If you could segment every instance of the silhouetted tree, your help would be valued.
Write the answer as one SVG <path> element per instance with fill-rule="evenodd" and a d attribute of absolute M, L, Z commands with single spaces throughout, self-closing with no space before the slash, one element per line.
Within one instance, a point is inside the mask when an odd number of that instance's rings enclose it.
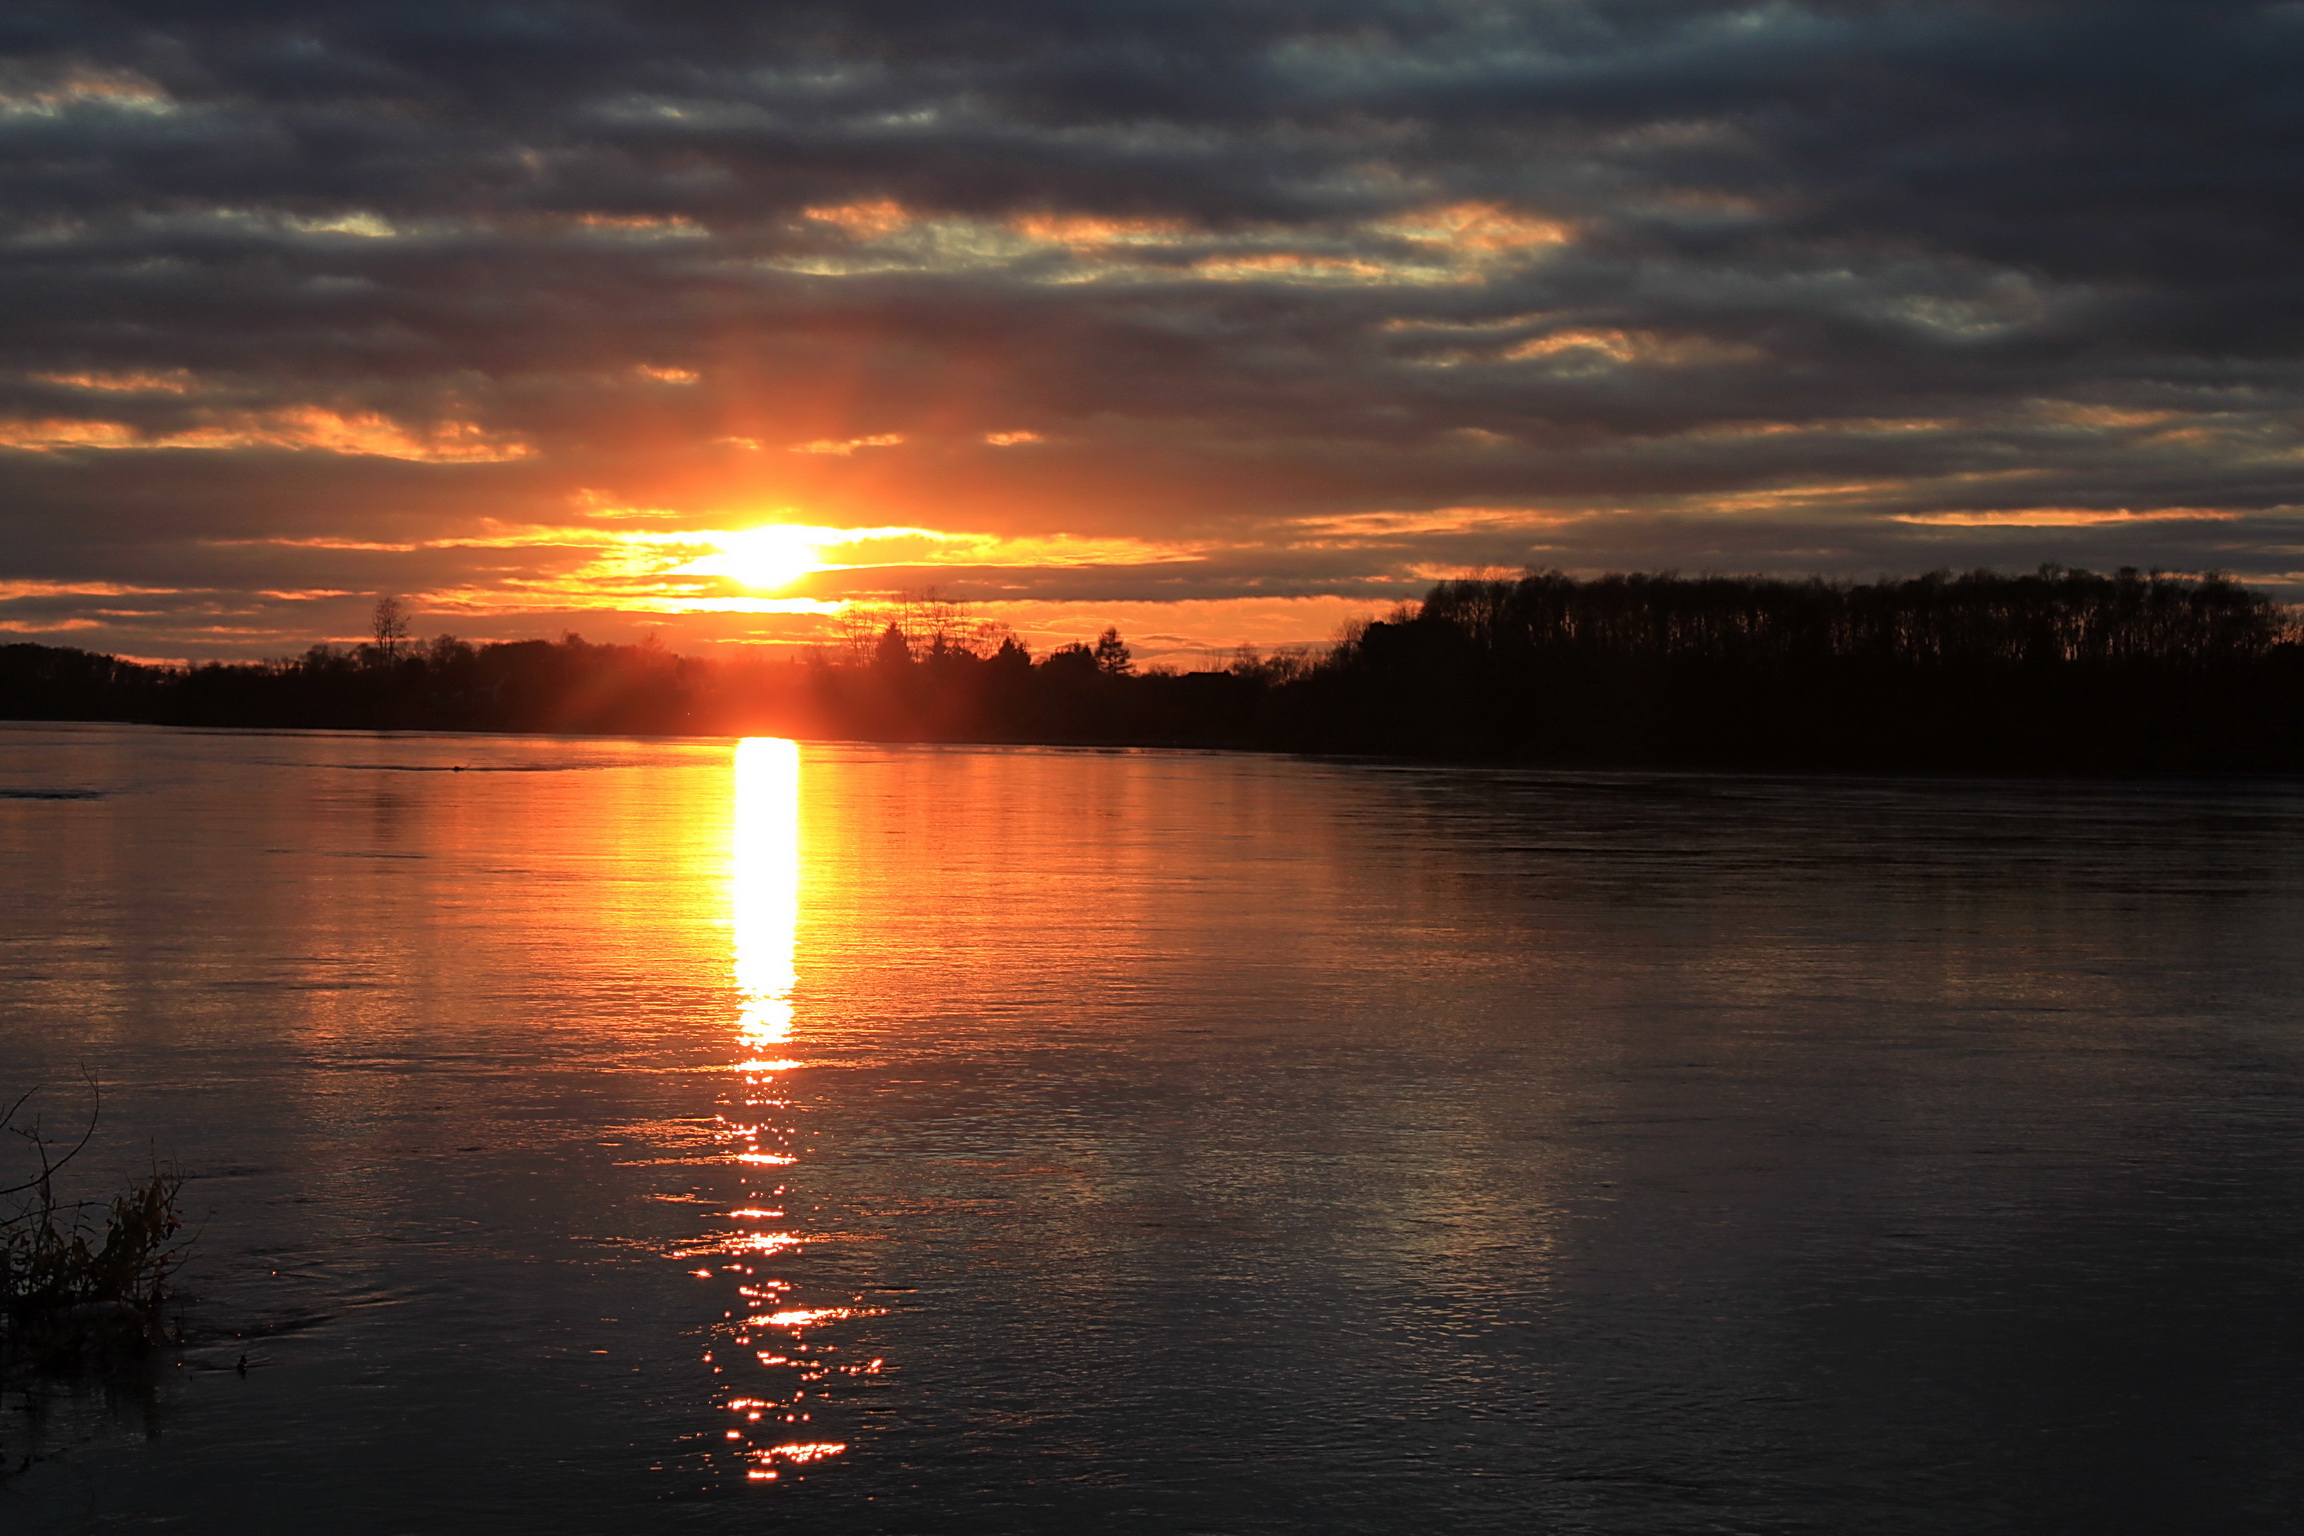
<path fill-rule="evenodd" d="M 1137 671 L 1115 627 L 1037 662 L 1015 637 L 938 598 L 878 610 L 876 636 L 805 660 L 698 661 L 649 645 L 592 645 L 576 636 L 473 646 L 447 636 L 413 647 L 398 633 L 352 650 L 321 644 L 290 660 L 168 668 L 28 643 L 0 646 L 0 717 L 302 727 L 653 732 L 767 732 L 891 739 L 1195 744 L 1561 762 L 2090 770 L 2304 769 L 2304 648 L 2289 610 L 2224 578 L 2121 571 L 2109 576 L 2050 567 L 2028 574 L 1948 573 L 1864 584 L 1636 574 L 1580 579 L 1554 571 L 1438 583 L 1422 602 L 1349 629 L 1332 652 L 1240 650 L 1220 672 Z"/>
<path fill-rule="evenodd" d="M 376 651 L 384 662 L 390 662 L 396 658 L 400 646 L 409 636 L 410 628 L 403 603 L 397 596 L 386 594 L 378 598 L 372 611 L 371 630 Z"/>
<path fill-rule="evenodd" d="M 1107 627 L 1096 641 L 1093 654 L 1098 669 L 1107 676 L 1127 676 L 1134 671 L 1130 649 L 1122 640 L 1116 627 Z"/>

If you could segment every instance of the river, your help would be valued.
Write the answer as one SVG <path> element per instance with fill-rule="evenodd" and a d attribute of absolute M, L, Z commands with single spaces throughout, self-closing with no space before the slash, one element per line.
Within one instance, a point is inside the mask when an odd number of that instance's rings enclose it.
<path fill-rule="evenodd" d="M 136 1378 L 14 1380 L 0 1427 L 0 1527 L 27 1531 L 1048 1532 L 2275 1532 L 2304 1515 L 2304 786 L 1523 772 L 1176 752 L 250 732 L 0 725 L 0 1089 L 38 1084 L 53 1129 L 103 1093 L 87 1188 L 172 1162 L 196 1226 L 179 1345 Z"/>

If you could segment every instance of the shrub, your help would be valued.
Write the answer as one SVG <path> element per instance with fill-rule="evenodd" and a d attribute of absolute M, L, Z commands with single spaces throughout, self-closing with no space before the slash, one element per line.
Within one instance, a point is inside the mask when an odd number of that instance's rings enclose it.
<path fill-rule="evenodd" d="M 157 1164 L 107 1201 L 60 1199 L 56 1181 L 94 1136 L 101 1098 L 91 1080 L 92 1106 L 77 1142 L 60 1154 L 35 1120 L 19 1123 L 37 1088 L 17 1098 L 0 1125 L 29 1144 L 38 1172 L 0 1194 L 19 1198 L 18 1208 L 0 1217 L 0 1334 L 12 1352 L 51 1361 L 93 1346 L 157 1342 L 172 1281 L 186 1254 L 179 1198 L 183 1178 Z"/>

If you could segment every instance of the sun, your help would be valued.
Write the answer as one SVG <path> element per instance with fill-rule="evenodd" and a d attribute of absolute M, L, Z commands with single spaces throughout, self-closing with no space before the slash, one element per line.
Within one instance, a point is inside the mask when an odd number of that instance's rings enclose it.
<path fill-rule="evenodd" d="M 724 575 L 749 587 L 772 590 L 786 587 L 807 575 L 825 568 L 819 559 L 818 530 L 790 525 L 768 525 L 713 536 L 722 553 L 697 562 L 694 569 Z"/>

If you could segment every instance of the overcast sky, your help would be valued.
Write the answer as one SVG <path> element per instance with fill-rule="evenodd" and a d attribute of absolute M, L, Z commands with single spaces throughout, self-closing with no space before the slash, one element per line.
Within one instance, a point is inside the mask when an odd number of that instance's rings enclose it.
<path fill-rule="evenodd" d="M 405 594 L 420 633 L 805 640 L 841 596 L 931 585 L 988 603 L 1043 645 L 1116 622 L 1149 654 L 1316 638 L 1467 568 L 1668 569 L 1866 576 L 1969 565 L 2218 568 L 2304 596 L 2304 3 L 1707 4 L 1676 0 L 966 3 L 962 0 L 61 4 L 11 0 L 0 35 L 0 630 L 151 658 L 280 654 L 356 633 L 377 592 Z M 781 588 L 765 580 L 801 541 L 828 568 Z M 722 539 L 767 523 L 819 532 Z"/>

